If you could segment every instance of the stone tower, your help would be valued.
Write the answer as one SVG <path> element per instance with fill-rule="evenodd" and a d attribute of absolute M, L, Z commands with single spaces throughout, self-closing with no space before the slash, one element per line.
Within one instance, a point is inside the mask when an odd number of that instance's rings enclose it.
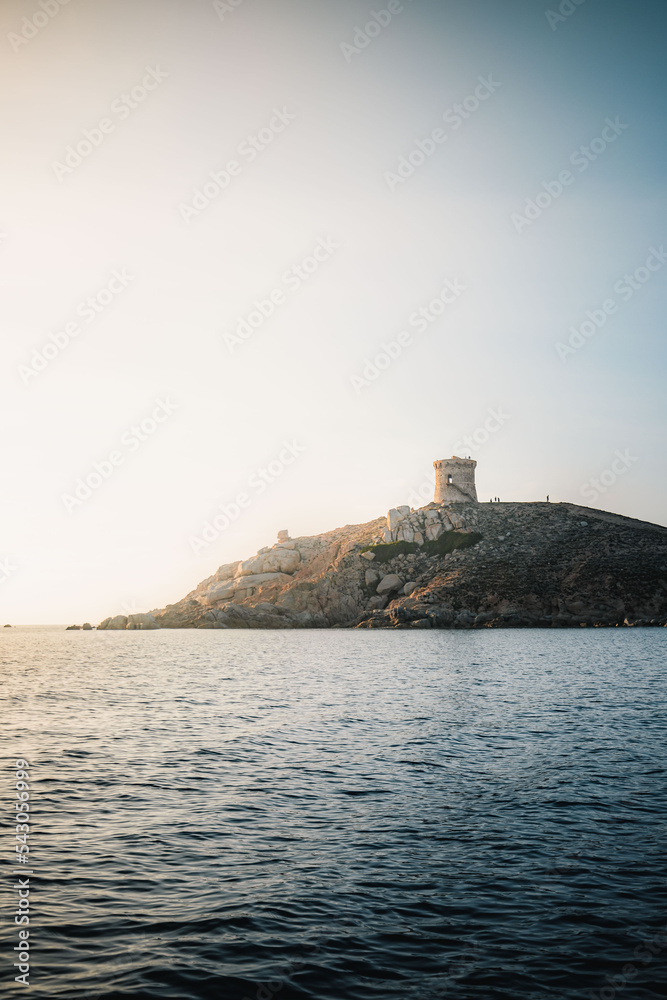
<path fill-rule="evenodd" d="M 475 475 L 476 461 L 453 456 L 449 459 L 434 461 L 434 467 L 436 472 L 435 495 L 435 502 L 478 501 L 475 483 Z"/>

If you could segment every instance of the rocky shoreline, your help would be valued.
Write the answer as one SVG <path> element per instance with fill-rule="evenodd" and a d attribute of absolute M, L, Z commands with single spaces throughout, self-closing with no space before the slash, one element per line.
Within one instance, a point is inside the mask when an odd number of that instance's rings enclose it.
<path fill-rule="evenodd" d="M 667 626 L 667 527 L 568 503 L 481 503 L 465 502 L 432 503 L 416 511 L 404 506 L 390 510 L 386 517 L 361 525 L 349 525 L 321 535 L 291 539 L 282 531 L 279 542 L 249 559 L 223 565 L 179 602 L 147 614 L 110 617 L 97 626 L 102 630 L 151 630 L 161 628 L 231 629 L 360 628 L 427 629 L 616 627 Z"/>

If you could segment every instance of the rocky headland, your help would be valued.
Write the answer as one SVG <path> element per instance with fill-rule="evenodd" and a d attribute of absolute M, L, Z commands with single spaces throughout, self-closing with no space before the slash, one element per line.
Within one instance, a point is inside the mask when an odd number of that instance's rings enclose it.
<path fill-rule="evenodd" d="M 278 542 L 249 559 L 225 564 L 178 602 L 146 614 L 107 618 L 98 629 L 198 628 L 203 629 L 253 628 L 276 629 L 345 627 L 419 629 L 435 628 L 667 626 L 667 527 L 568 503 L 482 503 L 462 501 L 430 504 L 416 511 L 404 506 L 390 510 L 387 516 L 361 525 L 350 525 L 316 536 L 291 539 L 282 531 Z"/>

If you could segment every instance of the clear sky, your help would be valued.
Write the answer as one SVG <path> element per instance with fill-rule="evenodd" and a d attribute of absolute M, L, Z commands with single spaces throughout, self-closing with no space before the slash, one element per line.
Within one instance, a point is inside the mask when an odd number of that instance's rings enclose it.
<path fill-rule="evenodd" d="M 665 194 L 666 9 L 663 2 L 495 0 L 216 0 L 68 0 L 5 0 L 0 9 L 0 126 L 3 142 L 0 224 L 3 467 L 0 608 L 5 623 L 98 621 L 107 614 L 147 610 L 177 600 L 223 562 L 250 556 L 285 527 L 296 537 L 371 519 L 428 491 L 433 461 L 456 452 L 477 458 L 480 499 L 569 500 L 665 524 L 665 345 L 667 213 Z"/>

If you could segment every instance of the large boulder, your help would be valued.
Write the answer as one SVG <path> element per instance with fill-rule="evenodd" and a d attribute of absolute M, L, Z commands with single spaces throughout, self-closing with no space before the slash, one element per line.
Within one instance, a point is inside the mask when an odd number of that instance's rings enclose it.
<path fill-rule="evenodd" d="M 241 576 L 222 584 L 216 584 L 207 591 L 201 598 L 203 605 L 211 606 L 243 596 L 250 596 L 254 590 L 275 582 L 291 583 L 292 579 L 289 575 L 278 572 L 270 572 L 260 574 Z"/>
<path fill-rule="evenodd" d="M 240 563 L 240 561 L 235 561 L 235 562 L 221 565 L 216 572 L 214 578 L 216 582 L 222 582 L 233 578 Z"/>
<path fill-rule="evenodd" d="M 128 616 L 127 629 L 132 630 L 152 630 L 160 628 L 153 615 L 145 613 L 147 614 L 132 614 Z"/>
<path fill-rule="evenodd" d="M 236 589 L 236 583 L 232 580 L 221 584 L 216 584 L 209 589 L 201 598 L 202 603 L 207 606 L 212 606 L 226 600 L 230 600 L 234 597 Z"/>
<path fill-rule="evenodd" d="M 394 591 L 399 591 L 403 586 L 403 584 L 399 577 L 395 574 L 388 574 L 380 582 L 376 590 L 376 593 L 381 596 Z"/>
<path fill-rule="evenodd" d="M 279 581 L 285 583 L 292 583 L 291 578 L 287 575 L 280 572 L 265 572 L 260 574 L 238 577 L 234 582 L 239 589 L 255 589 L 274 582 Z"/>
<path fill-rule="evenodd" d="M 458 612 L 456 616 L 456 624 L 465 627 L 471 627 L 474 623 L 476 618 L 476 614 L 469 610 L 465 609 Z"/>
<path fill-rule="evenodd" d="M 124 615 L 118 615 L 114 617 L 113 616 L 107 627 L 108 630 L 125 630 L 127 627 L 128 617 Z"/>
<path fill-rule="evenodd" d="M 298 550 L 281 546 L 271 550 L 267 553 L 253 557 L 241 563 L 237 568 L 235 574 L 236 578 L 240 577 L 260 575 L 271 573 L 293 574 L 297 569 L 301 560 Z"/>
<path fill-rule="evenodd" d="M 391 533 L 398 527 L 399 523 L 403 520 L 404 516 L 399 509 L 393 508 L 387 512 L 387 528 Z"/>

